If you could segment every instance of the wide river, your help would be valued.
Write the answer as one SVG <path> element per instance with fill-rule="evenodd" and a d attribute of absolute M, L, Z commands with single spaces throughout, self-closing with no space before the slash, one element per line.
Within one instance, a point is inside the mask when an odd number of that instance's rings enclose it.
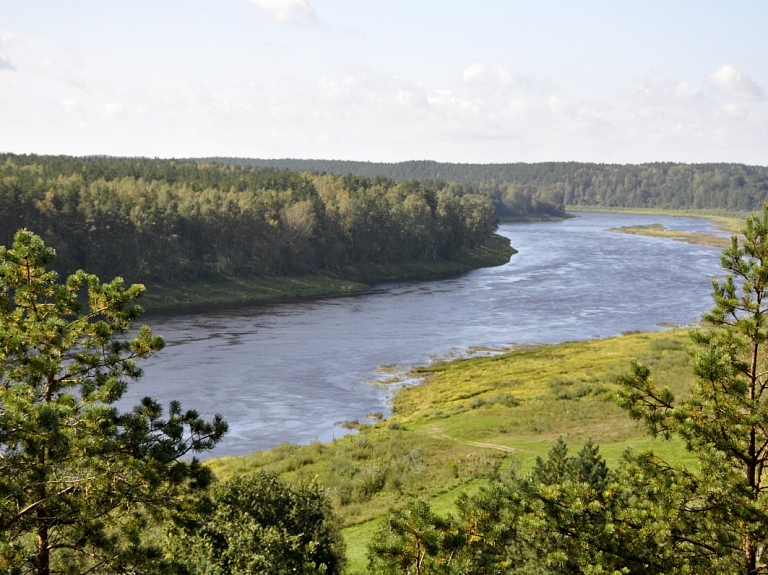
<path fill-rule="evenodd" d="M 516 343 L 548 343 L 613 336 L 631 330 L 654 330 L 670 324 L 690 325 L 711 305 L 711 276 L 720 275 L 719 250 L 666 239 L 628 235 L 608 230 L 618 226 L 659 223 L 676 230 L 709 232 L 713 224 L 704 219 L 638 215 L 582 213 L 580 217 L 559 222 L 501 225 L 499 230 L 519 251 L 507 265 L 475 271 L 459 277 L 439 281 L 386 283 L 358 295 L 305 302 L 218 309 L 196 314 L 147 317 L 154 333 L 165 336 L 167 349 L 144 363 L 145 376 L 131 387 L 119 406 L 127 408 L 146 394 L 162 400 L 180 399 L 184 408 L 195 407 L 208 417 L 220 412 L 231 427 L 229 434 L 212 454 L 216 456 L 247 454 L 285 442 L 328 441 L 345 433 L 337 422 L 365 418 L 371 412 L 387 412 L 387 390 L 370 382 L 383 376 L 379 366 L 408 367 L 463 353 L 473 347 L 497 348 Z"/>

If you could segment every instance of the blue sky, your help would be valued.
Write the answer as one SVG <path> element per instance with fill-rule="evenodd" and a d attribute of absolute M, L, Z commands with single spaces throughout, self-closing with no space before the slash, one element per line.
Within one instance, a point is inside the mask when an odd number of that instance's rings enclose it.
<path fill-rule="evenodd" d="M 282 157 L 395 161 L 418 159 L 459 162 L 576 161 L 631 163 L 654 161 L 768 163 L 768 3 L 761 0 L 570 1 L 542 0 L 386 0 L 4 0 L 0 5 L 0 151 L 21 153 L 131 155 L 157 157 L 224 156 L 275 158 Z"/>

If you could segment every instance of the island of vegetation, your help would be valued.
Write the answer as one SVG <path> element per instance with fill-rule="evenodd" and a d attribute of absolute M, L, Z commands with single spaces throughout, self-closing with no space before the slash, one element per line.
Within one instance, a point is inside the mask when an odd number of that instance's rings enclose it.
<path fill-rule="evenodd" d="M 698 245 L 707 245 L 713 247 L 724 248 L 729 245 L 730 239 L 724 236 L 706 233 L 688 232 L 677 230 L 670 230 L 661 224 L 656 223 L 644 225 L 626 226 L 609 230 L 624 233 L 666 238 L 693 244 Z"/>

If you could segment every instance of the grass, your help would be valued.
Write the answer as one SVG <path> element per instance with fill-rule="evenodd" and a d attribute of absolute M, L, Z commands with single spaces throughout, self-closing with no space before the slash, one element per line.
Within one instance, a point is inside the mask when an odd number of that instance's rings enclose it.
<path fill-rule="evenodd" d="M 566 206 L 567 211 L 578 213 L 579 211 L 596 212 L 622 213 L 694 217 L 706 218 L 716 223 L 720 229 L 735 234 L 739 234 L 744 224 L 745 218 L 754 212 L 729 212 L 721 210 L 695 210 L 648 208 L 624 208 L 614 207 L 608 208 L 592 206 Z"/>
<path fill-rule="evenodd" d="M 301 299 L 350 294 L 368 289 L 371 285 L 385 281 L 424 279 L 430 279 L 455 275 L 479 268 L 505 264 L 515 252 L 506 238 L 495 235 L 485 243 L 462 253 L 455 259 L 418 260 L 385 264 L 369 262 L 360 263 L 335 270 L 295 276 L 264 276 L 249 278 L 239 278 L 220 276 L 167 284 L 150 283 L 142 303 L 147 310 L 152 312 L 209 307 L 213 305 L 228 305 Z"/>
<path fill-rule="evenodd" d="M 650 448 L 674 460 L 684 461 L 689 457 L 681 443 L 650 440 L 638 423 L 629 419 L 615 404 L 616 374 L 627 372 L 632 357 L 652 366 L 655 380 L 682 395 L 693 383 L 689 360 L 687 331 L 680 329 L 662 332 L 635 333 L 611 339 L 522 348 L 491 356 L 441 362 L 413 370 L 411 375 L 422 378 L 422 384 L 399 389 L 392 401 L 393 415 L 386 420 L 360 425 L 358 434 L 341 437 L 330 443 L 303 445 L 283 444 L 271 450 L 242 457 L 215 459 L 208 463 L 220 478 L 262 469 L 271 469 L 292 480 L 316 479 L 327 487 L 337 513 L 343 518 L 352 572 L 364 572 L 366 547 L 387 510 L 416 498 L 429 499 L 438 511 L 448 511 L 459 492 L 477 489 L 491 472 L 516 460 L 528 469 L 538 456 L 544 456 L 560 435 L 576 450 L 591 437 L 609 462 L 615 462 L 627 447 Z"/>
<path fill-rule="evenodd" d="M 626 226 L 617 228 L 613 228 L 608 231 L 613 231 L 631 234 L 642 235 L 666 238 L 693 244 L 722 248 L 726 248 L 730 246 L 730 238 L 718 235 L 689 232 L 670 230 L 661 224 L 656 223 L 646 225 Z"/>

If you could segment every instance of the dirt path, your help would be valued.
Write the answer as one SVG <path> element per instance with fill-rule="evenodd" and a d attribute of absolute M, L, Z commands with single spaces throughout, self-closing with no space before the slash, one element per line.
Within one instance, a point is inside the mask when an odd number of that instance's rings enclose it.
<path fill-rule="evenodd" d="M 476 447 L 501 451 L 509 453 L 522 452 L 522 450 L 512 447 L 499 444 L 479 442 L 465 440 L 461 440 L 451 437 L 444 433 L 432 433 L 431 436 L 437 439 L 442 439 L 465 445 Z"/>

